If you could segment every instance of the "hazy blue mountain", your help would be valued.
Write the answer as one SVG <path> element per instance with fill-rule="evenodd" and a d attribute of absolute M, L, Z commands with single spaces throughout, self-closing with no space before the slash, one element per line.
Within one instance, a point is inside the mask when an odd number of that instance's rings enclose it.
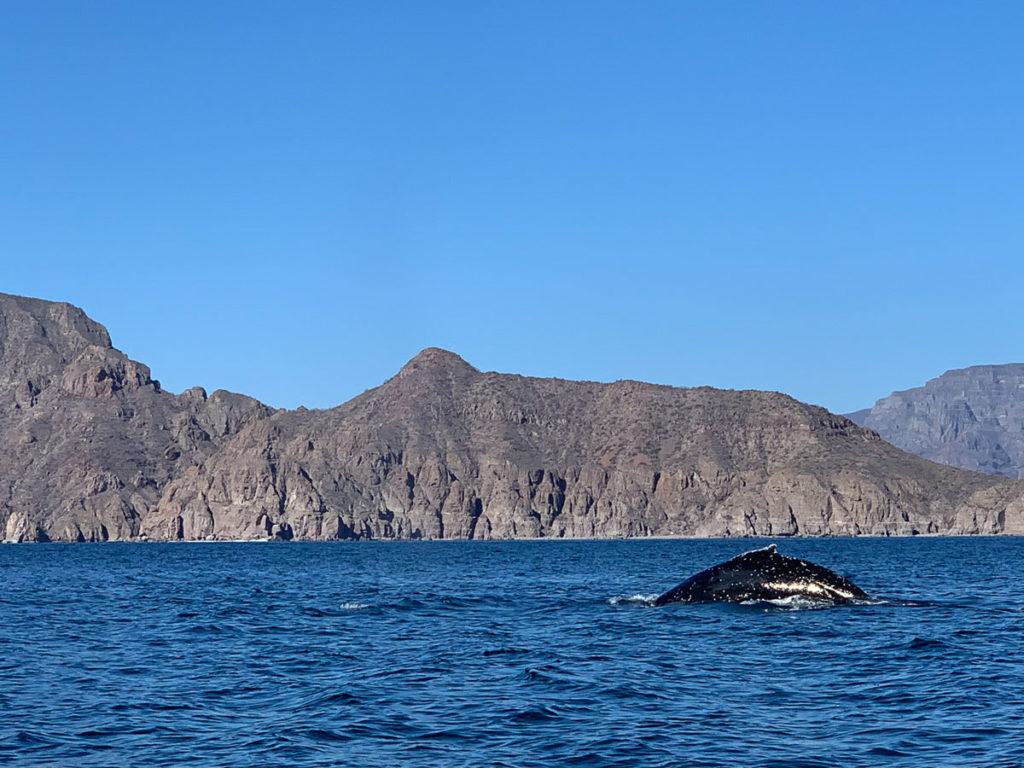
<path fill-rule="evenodd" d="M 877 431 L 885 440 L 907 451 L 940 463 L 971 470 L 1014 478 L 1024 478 L 1024 363 L 999 365 L 987 365 L 949 371 L 917 388 L 896 392 L 880 400 L 873 407 L 847 415 L 852 421 Z"/>

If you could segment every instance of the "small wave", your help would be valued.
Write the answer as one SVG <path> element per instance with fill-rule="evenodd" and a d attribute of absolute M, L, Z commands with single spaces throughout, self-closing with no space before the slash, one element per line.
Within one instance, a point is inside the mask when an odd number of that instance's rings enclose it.
<path fill-rule="evenodd" d="M 514 647 L 509 647 L 505 648 L 499 648 L 489 649 L 482 651 L 482 656 L 510 655 L 523 654 L 531 653 L 529 649 Z"/>
<path fill-rule="evenodd" d="M 352 735 L 327 729 L 311 729 L 306 732 L 306 736 L 315 741 L 324 742 L 343 742 L 352 740 L 354 738 Z"/>
<path fill-rule="evenodd" d="M 133 675 L 144 674 L 151 670 L 145 667 L 139 667 L 127 666 L 125 667 L 115 668 L 113 671 L 118 674 L 125 675 Z"/>
<path fill-rule="evenodd" d="M 914 637 L 912 640 L 905 644 L 904 648 L 911 650 L 940 650 L 952 648 L 952 645 L 942 640 L 931 638 Z"/>
<path fill-rule="evenodd" d="M 328 704 L 355 704 L 360 703 L 360 699 L 354 695 L 344 692 L 340 692 L 321 697 L 317 700 L 317 704 L 321 705 Z"/>
<path fill-rule="evenodd" d="M 761 606 L 769 610 L 773 607 L 784 611 L 819 610 L 832 607 L 836 604 L 830 600 L 822 600 L 800 595 L 791 595 L 787 597 L 767 600 L 749 600 L 738 603 L 744 606 Z"/>
<path fill-rule="evenodd" d="M 872 597 L 852 598 L 848 604 L 855 605 L 871 606 L 878 605 L 918 605 L 911 601 L 902 601 L 898 599 L 893 599 L 881 597 Z"/>
<path fill-rule="evenodd" d="M 324 707 L 349 706 L 353 706 L 362 703 L 362 698 L 344 691 L 336 691 L 334 692 L 320 692 L 310 696 L 298 700 L 303 711 L 317 711 Z"/>
<path fill-rule="evenodd" d="M 546 664 L 541 666 L 524 668 L 520 678 L 529 684 L 553 690 L 559 690 L 567 692 L 577 692 L 582 688 L 588 687 L 588 681 L 575 672 L 568 669 L 563 669 L 553 664 Z"/>
<path fill-rule="evenodd" d="M 450 728 L 426 732 L 418 736 L 418 740 L 447 741 L 463 741 L 466 737 L 459 728 Z"/>
<path fill-rule="evenodd" d="M 201 634 L 220 633 L 224 631 L 218 624 L 210 624 L 206 625 L 200 624 L 196 624 L 188 627 L 185 631 L 192 633 Z"/>
<path fill-rule="evenodd" d="M 61 740 L 51 735 L 39 732 L 20 730 L 15 735 L 15 740 L 21 744 L 31 746 L 40 746 L 38 747 L 57 745 L 61 743 Z"/>
<path fill-rule="evenodd" d="M 910 753 L 883 746 L 879 746 L 868 750 L 867 754 L 874 756 L 889 757 L 908 757 L 912 756 Z"/>
<path fill-rule="evenodd" d="M 659 594 L 636 594 L 628 596 L 614 596 L 608 599 L 608 603 L 613 606 L 628 605 L 653 606 Z"/>
<path fill-rule="evenodd" d="M 355 602 L 344 602 L 339 605 L 340 610 L 349 611 L 363 610 L 372 607 L 368 604 Z"/>
<path fill-rule="evenodd" d="M 785 597 L 765 600 L 748 600 L 738 603 L 745 606 L 761 606 L 768 609 L 775 608 L 788 611 L 809 610 L 815 610 L 852 605 L 859 606 L 872 606 L 894 604 L 892 600 L 871 597 L 857 598 L 847 601 L 837 601 L 827 598 L 822 598 L 805 595 L 790 595 Z"/>
<path fill-rule="evenodd" d="M 160 712 L 187 711 L 199 709 L 200 706 L 191 702 L 182 702 L 168 703 L 157 701 L 146 701 L 144 702 L 119 703 L 111 705 L 110 709 L 114 712 Z"/>
<path fill-rule="evenodd" d="M 538 723 L 560 719 L 561 715 L 554 708 L 546 706 L 537 706 L 539 707 L 518 711 L 512 714 L 509 719 L 516 722 L 525 723 Z"/>
<path fill-rule="evenodd" d="M 850 601 L 851 604 L 861 606 L 877 606 L 882 605 L 900 607 L 930 607 L 934 604 L 922 601 L 883 597 L 870 597 L 866 598 L 857 598 Z"/>

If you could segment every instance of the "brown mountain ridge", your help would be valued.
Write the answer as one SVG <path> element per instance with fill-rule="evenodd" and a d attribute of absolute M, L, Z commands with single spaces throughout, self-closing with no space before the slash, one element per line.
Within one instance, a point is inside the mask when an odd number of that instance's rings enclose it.
<path fill-rule="evenodd" d="M 145 367 L 112 348 L 106 331 L 72 306 L 0 294 L 0 530 L 7 540 L 354 539 L 586 538 L 646 536 L 873 535 L 1024 533 L 1024 484 L 939 465 L 901 451 L 845 418 L 774 392 L 683 389 L 623 380 L 611 384 L 533 378 L 479 371 L 451 352 L 427 348 L 381 385 L 331 410 L 274 411 L 246 396 L 193 389 L 177 396 L 163 391 Z"/>

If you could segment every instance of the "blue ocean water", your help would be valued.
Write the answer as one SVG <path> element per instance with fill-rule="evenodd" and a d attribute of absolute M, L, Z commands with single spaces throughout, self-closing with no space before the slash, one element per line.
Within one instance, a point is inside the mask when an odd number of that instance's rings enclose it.
<path fill-rule="evenodd" d="M 768 541 L 698 541 L 24 545 L 0 547 L 0 763 L 22 766 L 748 766 L 1021 766 L 1024 760 L 1024 540 L 1013 538 L 782 540 L 779 552 L 809 559 L 845 574 L 870 593 L 899 600 L 814 610 L 772 605 L 679 605 L 653 609 L 646 600 L 694 572 Z"/>

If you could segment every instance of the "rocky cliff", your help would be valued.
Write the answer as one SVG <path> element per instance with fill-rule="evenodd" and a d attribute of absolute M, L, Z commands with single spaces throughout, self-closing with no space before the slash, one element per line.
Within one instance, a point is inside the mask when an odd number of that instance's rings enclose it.
<path fill-rule="evenodd" d="M 979 366 L 949 371 L 918 388 L 896 392 L 878 401 L 874 407 L 849 415 L 855 422 L 875 430 L 885 439 L 904 450 L 941 463 L 976 471 L 1016 478 L 1024 478 L 1024 364 Z"/>
<path fill-rule="evenodd" d="M 133 538 L 139 534 L 143 518 L 154 510 L 168 481 L 212 455 L 224 440 L 251 422 L 268 416 L 272 411 L 251 398 L 221 391 L 208 396 L 199 387 L 177 396 L 163 391 L 146 367 L 113 348 L 106 330 L 72 305 L 0 294 L 0 533 L 8 541 L 42 540 L 87 541 Z"/>
<path fill-rule="evenodd" d="M 0 295 L 0 526 L 8 540 L 450 538 L 1024 533 L 1024 484 L 941 466 L 903 452 L 847 419 L 777 393 L 670 388 L 629 381 L 603 384 L 480 372 L 451 352 L 428 348 L 382 385 L 330 411 L 272 411 L 249 397 L 194 389 L 177 396 L 163 391 L 145 367 L 112 348 L 106 331 L 72 306 Z"/>
<path fill-rule="evenodd" d="M 934 464 L 901 451 L 844 418 L 777 393 L 670 388 L 629 381 L 605 384 L 482 373 L 449 352 L 428 348 L 383 385 L 329 412 L 280 412 L 243 430 L 208 460 L 172 482 L 142 528 L 152 538 L 457 538 L 908 534 L 1024 532 L 1024 493 L 1019 485 Z"/>

